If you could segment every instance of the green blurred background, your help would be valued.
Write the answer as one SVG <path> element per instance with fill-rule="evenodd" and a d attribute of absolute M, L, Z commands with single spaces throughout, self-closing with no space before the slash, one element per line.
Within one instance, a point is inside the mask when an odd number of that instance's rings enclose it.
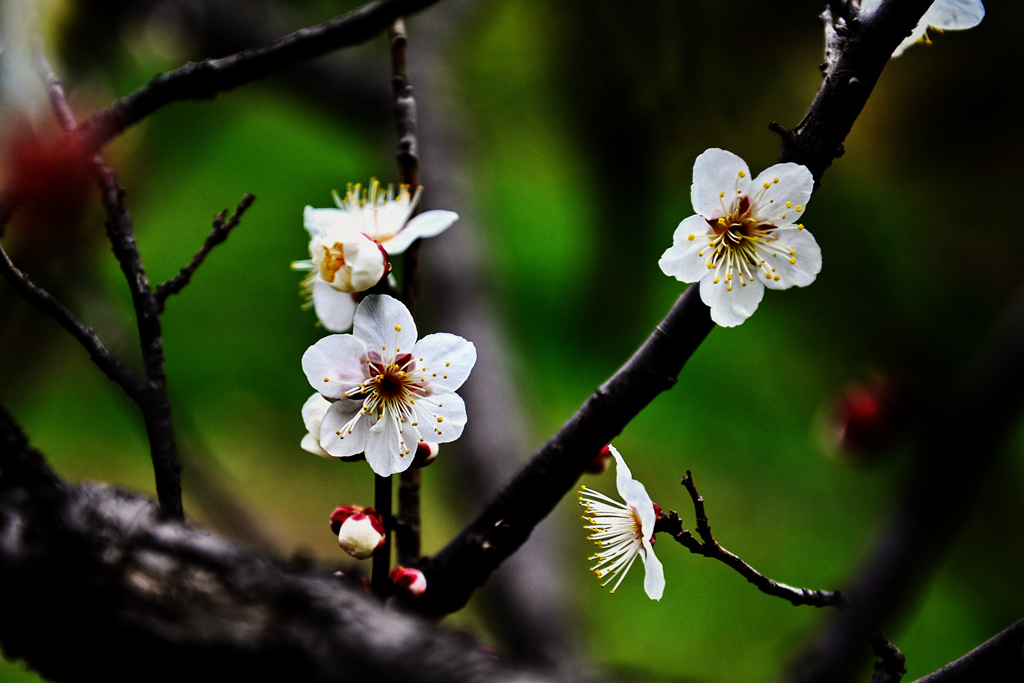
<path fill-rule="evenodd" d="M 838 160 L 808 204 L 805 222 L 823 248 L 824 270 L 809 288 L 767 294 L 756 314 L 739 328 L 715 330 L 684 369 L 677 387 L 656 400 L 615 442 L 658 504 L 679 510 L 690 528 L 693 514 L 678 478 L 692 469 L 719 541 L 768 576 L 793 585 L 827 589 L 847 585 L 903 483 L 909 448 L 897 433 L 868 458 L 842 452 L 830 438 L 834 401 L 852 386 L 895 380 L 911 409 L 948 386 L 1017 295 L 1023 235 L 1014 210 L 1021 188 L 1018 36 L 1024 5 L 1005 0 L 987 3 L 988 16 L 977 30 L 941 35 L 890 63 Z M 451 229 L 476 231 L 490 290 L 513 352 L 505 391 L 530 419 L 522 458 L 547 439 L 648 334 L 683 288 L 656 267 L 677 223 L 688 215 L 692 160 L 707 147 L 724 147 L 744 157 L 755 173 L 774 162 L 780 143 L 767 122 L 796 126 L 820 85 L 822 3 L 721 0 L 544 3 L 500 0 L 484 4 L 444 3 L 409 21 L 413 84 L 424 42 L 444 67 L 476 213 Z M 301 208 L 330 205 L 330 191 L 370 177 L 396 182 L 386 40 L 382 37 L 317 64 L 345 75 L 334 87 L 288 73 L 205 102 L 170 105 L 109 146 L 106 153 L 126 189 L 142 255 L 154 283 L 172 277 L 205 238 L 213 215 L 252 191 L 258 199 L 238 229 L 166 308 L 167 369 L 186 467 L 186 510 L 193 519 L 238 535 L 238 518 L 216 505 L 227 496 L 253 516 L 261 538 L 278 552 L 346 566 L 326 521 L 336 504 L 373 504 L 370 469 L 317 458 L 301 450 L 300 407 L 311 391 L 298 365 L 302 352 L 324 334 L 300 307 L 299 276 L 287 266 L 308 253 Z M 826 621 L 823 614 L 762 595 L 725 566 L 692 555 L 663 538 L 656 547 L 668 584 L 659 604 L 646 599 L 638 567 L 612 596 L 587 571 L 590 551 L 572 495 L 548 523 L 564 533 L 560 559 L 584 651 L 601 670 L 623 677 L 686 681 L 772 681 Z M 0 400 L 65 478 L 103 480 L 151 493 L 152 476 L 142 423 L 134 407 L 67 335 L 0 286 Z M 959 543 L 891 637 L 906 654 L 910 681 L 954 659 L 1023 615 L 1020 487 L 1024 481 L 1020 435 L 993 473 Z M 230 31 L 199 33 L 174 2 L 125 2 L 98 19 L 94 2 L 43 5 L 49 51 L 82 117 L 185 61 L 231 53 Z M 124 358 L 138 358 L 131 309 L 120 272 L 104 244 L 100 208 L 92 199 L 80 210 L 81 226 L 61 233 L 16 221 L 3 244 L 37 280 L 54 290 Z M 460 448 L 452 444 L 425 474 L 424 552 L 435 552 L 466 519 L 458 483 Z M 258 2 L 240 6 L 209 2 L 209 15 L 287 32 L 347 11 L 354 3 Z M 473 607 L 445 623 L 470 629 L 500 652 L 502 645 Z M 432 244 L 424 246 L 426 308 L 420 333 L 438 331 L 428 312 L 459 302 L 429 300 Z M 0 680 L 34 680 L 17 662 L 0 668 Z M 423 138 L 421 156 L 448 154 L 447 142 Z M 585 483 L 612 494 L 615 480 L 610 472 Z M 424 91 L 420 120 L 437 114 Z M 432 204 L 426 176 L 425 208 L 462 209 Z"/>

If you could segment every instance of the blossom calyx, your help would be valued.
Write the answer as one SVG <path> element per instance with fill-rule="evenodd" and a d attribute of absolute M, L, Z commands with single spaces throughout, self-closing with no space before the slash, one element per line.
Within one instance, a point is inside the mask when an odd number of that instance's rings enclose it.
<path fill-rule="evenodd" d="M 422 571 L 414 568 L 409 568 L 400 565 L 391 570 L 390 577 L 396 588 L 406 591 L 414 597 L 418 597 L 426 590 L 427 584 L 426 579 Z"/>
<path fill-rule="evenodd" d="M 417 446 L 412 466 L 414 468 L 421 468 L 430 465 L 437 457 L 439 450 L 439 444 L 432 442 L 420 442 Z"/>
<path fill-rule="evenodd" d="M 383 520 L 380 514 L 372 508 L 349 505 L 336 508 L 330 517 L 331 529 L 338 536 L 339 546 L 347 553 L 357 559 L 366 559 L 372 556 L 374 552 L 384 544 L 386 539 Z"/>

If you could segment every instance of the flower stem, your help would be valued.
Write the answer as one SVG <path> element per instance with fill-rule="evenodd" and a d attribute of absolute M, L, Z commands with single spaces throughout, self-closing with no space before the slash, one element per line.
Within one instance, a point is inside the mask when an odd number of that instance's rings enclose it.
<path fill-rule="evenodd" d="M 375 474 L 374 499 L 374 506 L 383 519 L 385 542 L 375 553 L 373 559 L 371 578 L 371 587 L 374 594 L 381 598 L 386 598 L 390 594 L 392 586 L 390 578 L 391 532 L 393 527 L 392 508 L 392 485 L 391 476 L 383 477 Z"/>

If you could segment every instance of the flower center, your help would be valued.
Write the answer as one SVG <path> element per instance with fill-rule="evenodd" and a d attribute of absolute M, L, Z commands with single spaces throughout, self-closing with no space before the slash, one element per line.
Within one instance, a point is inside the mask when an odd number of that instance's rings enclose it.
<path fill-rule="evenodd" d="M 320 273 L 322 278 L 329 283 L 333 282 L 338 271 L 346 265 L 343 251 L 343 247 L 340 243 L 336 243 L 331 247 L 323 245 L 324 256 L 319 265 Z"/>

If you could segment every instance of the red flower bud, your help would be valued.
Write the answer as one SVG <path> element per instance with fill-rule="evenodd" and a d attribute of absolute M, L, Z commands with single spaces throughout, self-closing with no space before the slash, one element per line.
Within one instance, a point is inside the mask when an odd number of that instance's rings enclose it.
<path fill-rule="evenodd" d="M 379 513 L 372 508 L 365 508 L 351 505 L 336 508 L 332 514 L 330 519 L 332 531 L 338 536 L 339 546 L 350 555 L 358 559 L 367 559 L 379 548 L 384 544 L 386 538 L 383 520 Z"/>
<path fill-rule="evenodd" d="M 416 597 L 420 595 L 426 590 L 427 584 L 424 574 L 418 569 L 405 567 L 398 565 L 391 572 L 390 577 L 396 588 L 404 590 Z"/>

